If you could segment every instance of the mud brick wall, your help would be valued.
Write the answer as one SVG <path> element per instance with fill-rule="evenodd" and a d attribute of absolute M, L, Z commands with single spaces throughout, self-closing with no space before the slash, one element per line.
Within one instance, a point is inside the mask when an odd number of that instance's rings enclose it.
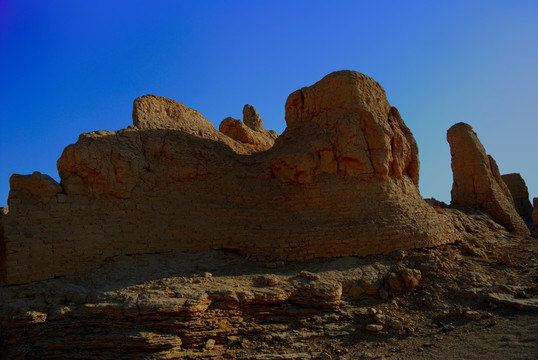
<path fill-rule="evenodd" d="M 315 258 L 386 253 L 394 250 L 436 245 L 454 239 L 455 235 L 438 225 L 438 219 L 431 216 L 432 229 L 427 232 L 408 218 L 425 217 L 424 209 L 417 208 L 415 214 L 407 212 L 404 220 L 398 207 L 408 207 L 396 198 L 379 202 L 378 186 L 363 184 L 358 194 L 353 182 L 341 179 L 339 186 L 335 181 L 329 188 L 323 183 L 312 185 L 306 193 L 301 186 L 288 185 L 280 189 L 277 195 L 259 196 L 237 193 L 232 196 L 188 189 L 184 193 L 158 197 L 149 196 L 138 199 L 104 199 L 58 194 L 33 201 L 10 198 L 9 212 L 2 217 L 4 256 L 2 260 L 2 281 L 6 284 L 19 284 L 71 274 L 98 267 L 108 258 L 115 256 L 176 251 L 193 251 L 209 249 L 233 249 L 253 260 L 305 260 Z M 363 209 L 365 201 L 373 205 L 367 210 Z"/>
<path fill-rule="evenodd" d="M 350 71 L 331 73 L 312 86 L 293 92 L 285 103 L 287 129 L 280 135 L 264 130 L 258 114 L 247 105 L 243 122 L 227 118 L 220 132 L 198 112 L 170 99 L 153 96 L 142 97 L 134 101 L 133 126 L 116 132 L 102 131 L 82 134 L 76 143 L 66 147 L 58 162 L 61 184 L 42 174 L 12 175 L 8 212 L 1 216 L 0 278 L 3 284 L 19 284 L 72 274 L 100 266 L 108 258 L 120 255 L 212 249 L 232 249 L 253 260 L 293 260 L 387 253 L 393 250 L 432 246 L 457 240 L 458 232 L 446 214 L 436 210 L 423 200 L 418 190 L 419 161 L 416 142 L 396 109 L 389 104 L 381 86 L 365 75 Z"/>

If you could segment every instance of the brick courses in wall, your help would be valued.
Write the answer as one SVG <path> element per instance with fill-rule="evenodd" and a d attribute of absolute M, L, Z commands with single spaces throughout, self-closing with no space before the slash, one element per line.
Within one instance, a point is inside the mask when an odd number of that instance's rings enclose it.
<path fill-rule="evenodd" d="M 317 258 L 385 253 L 395 250 L 431 246 L 454 241 L 460 236 L 448 214 L 432 207 L 423 200 L 418 191 L 418 151 L 414 138 L 395 108 L 390 106 L 380 85 L 367 76 L 351 71 L 331 73 L 314 85 L 292 93 L 286 104 L 287 130 L 279 136 L 264 129 L 260 118 L 248 129 L 250 142 L 242 142 L 218 131 L 199 113 L 171 100 L 153 96 L 142 97 L 135 101 L 133 116 L 135 126 L 115 132 L 101 131 L 81 135 L 77 143 L 67 146 L 58 162 L 61 185 L 42 173 L 12 176 L 8 212 L 2 213 L 1 280 L 3 284 L 21 284 L 75 273 L 97 267 L 112 256 L 175 251 L 192 251 L 208 249 L 232 249 L 253 260 L 303 260 Z"/>

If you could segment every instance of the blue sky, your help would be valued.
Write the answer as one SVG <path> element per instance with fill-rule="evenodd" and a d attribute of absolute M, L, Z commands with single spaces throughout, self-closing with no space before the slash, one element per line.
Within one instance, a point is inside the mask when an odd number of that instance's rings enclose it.
<path fill-rule="evenodd" d="M 420 191 L 424 197 L 434 197 L 449 202 L 452 177 L 446 131 L 454 123 L 462 121 L 472 125 L 488 152 L 496 159 L 502 173 L 520 172 L 526 181 L 532 196 L 538 196 L 538 168 L 536 161 L 538 126 L 538 2 L 534 0 L 496 1 L 275 1 L 144 1 L 0 0 L 0 206 L 5 206 L 9 189 L 9 178 L 12 173 L 29 174 L 37 170 L 58 179 L 56 163 L 64 147 L 76 141 L 80 133 L 96 130 L 118 130 L 131 124 L 132 101 L 138 96 L 152 94 L 169 97 L 199 111 L 217 126 L 226 116 L 241 118 L 242 106 L 248 102 L 257 108 L 267 129 L 285 130 L 284 104 L 289 92 L 310 85 L 334 70 L 351 69 L 370 75 L 385 88 L 390 103 L 397 107 L 418 142 L 421 165 Z"/>

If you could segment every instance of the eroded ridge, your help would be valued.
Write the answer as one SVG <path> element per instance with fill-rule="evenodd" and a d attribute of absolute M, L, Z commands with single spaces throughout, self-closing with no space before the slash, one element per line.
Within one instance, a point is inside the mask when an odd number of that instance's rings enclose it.
<path fill-rule="evenodd" d="M 99 266 L 108 258 L 119 255 L 214 249 L 233 249 L 251 259 L 305 260 L 315 258 L 386 253 L 394 250 L 432 246 L 457 240 L 460 235 L 449 212 L 427 205 L 418 192 L 419 161 L 416 142 L 397 110 L 388 103 L 383 88 L 371 78 L 357 72 L 339 71 L 328 75 L 315 84 L 292 93 L 286 103 L 286 129 L 281 136 L 265 129 L 254 107 L 245 107 L 243 121 L 228 119 L 222 123 L 220 132 L 198 112 L 172 100 L 154 96 L 146 96 L 135 100 L 133 114 L 134 126 L 114 132 L 100 131 L 82 134 L 77 142 L 67 147 L 58 161 L 61 184 L 42 174 L 12 176 L 8 213 L 2 216 L 5 257 L 2 266 L 2 281 L 6 284 L 26 283 L 74 273 Z"/>
<path fill-rule="evenodd" d="M 459 123 L 452 126 L 447 133 L 447 139 L 450 145 L 452 160 L 453 179 L 452 196 L 452 203 L 456 205 L 463 205 L 486 211 L 496 221 L 511 231 L 516 231 L 528 235 L 529 231 L 522 217 L 516 210 L 511 192 L 500 174 L 497 164 L 491 155 L 487 155 L 483 146 L 470 125 L 463 123 Z"/>

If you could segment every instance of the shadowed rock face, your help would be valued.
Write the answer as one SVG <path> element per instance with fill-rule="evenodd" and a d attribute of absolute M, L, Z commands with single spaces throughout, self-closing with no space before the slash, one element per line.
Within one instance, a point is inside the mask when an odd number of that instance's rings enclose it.
<path fill-rule="evenodd" d="M 244 111 L 244 122 L 235 119 L 234 127 L 250 136 L 243 137 L 232 131 L 219 132 L 199 113 L 169 99 L 147 96 L 135 100 L 133 116 L 135 126 L 115 132 L 101 131 L 82 134 L 76 144 L 67 146 L 57 163 L 62 185 L 51 185 L 48 177 L 43 177 L 44 186 L 34 184 L 39 175 L 29 180 L 19 177 L 12 185 L 9 201 L 9 213 L 3 217 L 7 258 L 4 278 L 6 283 L 24 283 L 72 273 L 99 266 L 107 258 L 115 255 L 212 249 L 234 249 L 250 259 L 304 260 L 314 258 L 385 253 L 395 250 L 431 246 L 454 241 L 460 236 L 446 213 L 427 205 L 418 192 L 419 161 L 416 142 L 395 108 L 391 107 L 381 86 L 370 77 L 351 71 L 341 71 L 328 75 L 315 84 L 292 93 L 286 103 L 287 130 L 280 136 L 265 130 L 254 108 L 247 106 Z M 48 189 L 42 193 L 31 190 L 29 196 L 19 197 L 23 187 L 34 189 Z M 248 140 L 259 137 L 268 140 L 262 143 Z"/>
<path fill-rule="evenodd" d="M 490 155 L 486 155 L 486 151 L 469 124 L 459 123 L 451 127 L 447 133 L 447 139 L 450 145 L 452 160 L 453 179 L 452 196 L 452 204 L 457 205 L 463 205 L 486 211 L 495 221 L 504 226 L 509 230 L 528 234 L 529 232 L 523 220 L 514 207 L 514 202 L 507 186 L 501 177 L 496 162 Z"/>
<path fill-rule="evenodd" d="M 525 221 L 531 218 L 532 214 L 533 207 L 529 200 L 529 196 L 528 189 L 526 185 L 524 180 L 519 173 L 513 173 L 509 174 L 502 175 L 503 180 L 507 186 L 511 194 L 514 201 L 514 205 L 516 210 Z"/>
<path fill-rule="evenodd" d="M 538 198 L 535 198 L 531 200 L 533 205 L 534 206 L 532 210 L 532 221 L 534 224 L 534 229 L 533 234 L 537 236 L 538 236 Z"/>

